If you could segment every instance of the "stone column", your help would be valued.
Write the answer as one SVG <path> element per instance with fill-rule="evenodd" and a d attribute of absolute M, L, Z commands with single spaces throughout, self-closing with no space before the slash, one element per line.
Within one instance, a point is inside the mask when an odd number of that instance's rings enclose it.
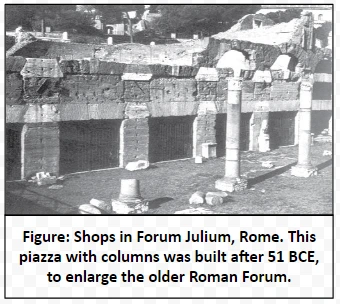
<path fill-rule="evenodd" d="M 317 174 L 317 170 L 311 163 L 310 155 L 311 143 L 311 119 L 312 97 L 312 91 L 313 85 L 310 81 L 305 81 L 301 83 L 300 90 L 300 98 L 299 121 L 299 143 L 298 160 L 298 164 L 291 169 L 291 174 L 295 176 L 302 177 L 308 177 Z"/>
<path fill-rule="evenodd" d="M 215 188 L 222 191 L 226 191 L 230 192 L 243 190 L 247 188 L 247 183 L 246 179 L 240 179 L 240 131 L 241 109 L 241 85 L 242 81 L 241 78 L 233 78 L 228 81 L 228 89 L 227 112 L 226 153 L 225 174 L 224 178 L 216 181 Z"/>
<path fill-rule="evenodd" d="M 329 120 L 328 133 L 328 135 L 332 136 L 333 134 L 333 130 L 332 115 Z"/>

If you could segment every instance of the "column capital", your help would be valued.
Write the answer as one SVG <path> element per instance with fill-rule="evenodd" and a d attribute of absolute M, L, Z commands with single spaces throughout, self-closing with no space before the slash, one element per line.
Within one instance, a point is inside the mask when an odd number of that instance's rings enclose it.
<path fill-rule="evenodd" d="M 313 87 L 313 82 L 309 80 L 310 81 L 302 81 L 300 86 L 300 90 L 303 91 L 312 91 Z"/>
<path fill-rule="evenodd" d="M 231 91 L 241 91 L 242 87 L 241 88 L 242 84 L 242 78 L 231 78 L 229 79 L 228 80 L 228 90 Z"/>

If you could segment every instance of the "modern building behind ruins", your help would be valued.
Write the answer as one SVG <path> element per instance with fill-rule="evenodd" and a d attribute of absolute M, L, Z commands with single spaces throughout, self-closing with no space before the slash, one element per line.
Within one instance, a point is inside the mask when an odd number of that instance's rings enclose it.
<path fill-rule="evenodd" d="M 185 66 L 158 64 L 131 64 L 100 60 L 89 55 L 72 60 L 62 58 L 70 47 L 93 50 L 93 46 L 70 44 L 49 44 L 45 49 L 42 45 L 34 51 L 34 41 L 6 58 L 6 172 L 8 180 L 25 179 L 41 171 L 59 175 L 76 172 L 126 166 L 130 162 L 141 160 L 156 162 L 206 155 L 207 151 L 212 156 L 222 157 L 225 153 L 226 123 L 226 103 L 229 78 L 242 77 L 241 149 L 246 150 L 259 150 L 259 135 L 269 133 L 271 149 L 281 146 L 296 145 L 299 140 L 297 131 L 299 122 L 298 111 L 301 79 L 314 79 L 313 97 L 312 130 L 316 135 L 326 128 L 331 132 L 332 105 L 332 51 L 328 48 L 315 47 L 313 16 L 305 13 L 301 18 L 282 24 L 257 26 L 250 29 L 224 32 L 211 37 L 204 51 L 194 54 L 192 64 Z M 55 47 L 59 49 L 57 57 Z"/>

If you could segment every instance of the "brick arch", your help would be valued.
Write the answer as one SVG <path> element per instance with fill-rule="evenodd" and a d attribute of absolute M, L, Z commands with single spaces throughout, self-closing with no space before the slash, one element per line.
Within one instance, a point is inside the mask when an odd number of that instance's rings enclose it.
<path fill-rule="evenodd" d="M 291 56 L 295 56 L 298 60 L 299 64 L 304 68 L 309 68 L 313 74 L 315 71 L 315 69 L 319 62 L 326 56 L 328 57 L 331 56 L 331 52 L 325 49 L 321 49 L 317 48 L 313 50 L 307 50 L 307 51 L 300 45 L 293 43 L 289 43 L 291 44 L 286 44 L 280 45 L 281 54 L 286 54 Z"/>
<path fill-rule="evenodd" d="M 234 76 L 240 76 L 241 74 L 241 70 L 249 70 L 249 59 L 245 56 L 243 52 L 236 50 L 231 50 L 225 53 L 224 53 L 217 63 L 216 68 L 222 68 L 224 69 L 229 68 L 233 69 L 234 73 Z"/>

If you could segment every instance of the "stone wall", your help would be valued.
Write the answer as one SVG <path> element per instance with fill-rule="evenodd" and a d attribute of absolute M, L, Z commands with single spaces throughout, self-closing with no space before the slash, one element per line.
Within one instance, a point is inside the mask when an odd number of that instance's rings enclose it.
<path fill-rule="evenodd" d="M 138 160 L 149 160 L 149 118 L 173 116 L 196 116 L 193 127 L 193 138 L 194 156 L 202 156 L 202 143 L 216 143 L 216 114 L 227 113 L 228 79 L 233 76 L 233 71 L 229 69 L 183 67 L 179 66 L 143 65 L 131 65 L 95 60 L 72 60 L 59 62 L 55 59 L 41 59 L 28 62 L 19 57 L 8 60 L 6 67 L 6 123 L 25 123 L 22 133 L 22 177 L 28 177 L 40 171 L 44 171 L 58 174 L 60 153 L 58 121 L 72 121 L 114 119 L 122 120 L 120 132 L 120 155 L 119 166 L 124 167 L 130 162 Z M 247 71 L 242 74 L 244 78 L 242 85 L 242 112 L 253 112 L 250 134 L 250 150 L 257 150 L 259 132 L 263 120 L 268 118 L 268 112 L 297 111 L 299 107 L 300 74 L 280 71 L 266 71 L 262 74 Z M 332 110 L 332 100 L 315 100 L 312 109 L 323 110 Z"/>

